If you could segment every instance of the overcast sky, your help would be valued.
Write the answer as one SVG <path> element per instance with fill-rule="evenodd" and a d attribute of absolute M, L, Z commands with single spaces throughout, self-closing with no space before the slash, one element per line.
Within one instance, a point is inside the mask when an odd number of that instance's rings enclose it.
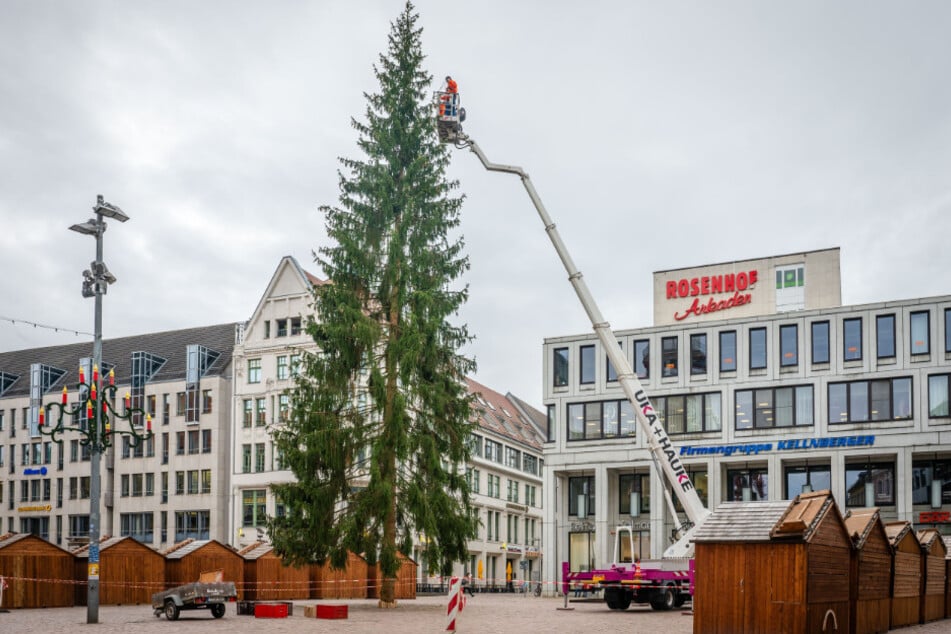
<path fill-rule="evenodd" d="M 426 68 L 436 77 L 455 76 L 468 114 L 466 128 L 493 161 L 525 167 L 605 316 L 616 329 L 651 326 L 652 271 L 841 246 L 844 304 L 951 294 L 951 3 L 944 1 L 650 2 L 482 0 L 475 2 L 418 1 Z M 81 297 L 81 272 L 94 257 L 94 241 L 67 228 L 90 217 L 97 193 L 123 209 L 132 220 L 108 225 L 104 260 L 118 279 L 104 299 L 105 338 L 247 320 L 284 254 L 317 275 L 311 252 L 327 242 L 318 205 L 337 203 L 337 156 L 359 157 L 349 118 L 364 112 L 363 92 L 378 89 L 371 70 L 404 3 L 396 0 L 90 2 L 4 0 L 0 28 L 0 316 L 92 332 L 94 302 Z M 450 173 L 466 196 L 461 229 L 471 261 L 469 302 L 460 316 L 477 338 L 469 351 L 478 361 L 477 381 L 541 407 L 543 338 L 587 332 L 591 329 L 518 177 L 485 172 L 470 151 L 456 151 Z M 0 351 L 92 340 L 0 319 Z"/>

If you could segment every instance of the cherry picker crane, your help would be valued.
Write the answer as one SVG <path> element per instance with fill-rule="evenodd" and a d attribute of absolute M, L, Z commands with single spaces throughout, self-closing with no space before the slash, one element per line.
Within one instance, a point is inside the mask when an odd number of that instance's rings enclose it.
<path fill-rule="evenodd" d="M 475 139 L 463 132 L 461 124 L 466 112 L 460 107 L 460 93 L 437 92 L 434 96 L 438 113 L 436 119 L 438 135 L 442 143 L 452 143 L 457 149 L 470 149 L 488 171 L 507 173 L 519 176 L 568 275 L 568 279 L 574 289 L 611 364 L 616 369 L 620 386 L 633 407 L 638 424 L 645 437 L 652 459 L 680 502 L 690 525 L 665 552 L 662 559 L 638 562 L 629 557 L 622 561 L 621 552 L 633 553 L 632 543 L 624 544 L 623 539 L 633 540 L 630 527 L 619 527 L 615 534 L 614 562 L 606 569 L 570 573 L 564 565 L 563 590 L 567 593 L 568 583 L 575 582 L 603 587 L 605 600 L 611 609 L 627 609 L 632 602 L 650 603 L 653 608 L 660 610 L 678 607 L 693 594 L 693 534 L 704 522 L 710 513 L 703 505 L 676 450 L 630 364 L 618 345 L 609 324 L 603 317 L 580 272 L 572 260 L 553 222 L 536 191 L 528 174 L 520 167 L 490 162 Z M 454 105 L 450 108 L 444 107 L 448 100 Z"/>

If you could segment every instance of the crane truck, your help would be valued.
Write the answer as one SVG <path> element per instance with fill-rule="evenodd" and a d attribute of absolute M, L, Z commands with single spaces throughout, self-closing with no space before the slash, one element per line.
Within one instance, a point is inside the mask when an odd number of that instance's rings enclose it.
<path fill-rule="evenodd" d="M 488 171 L 507 173 L 519 176 L 568 275 L 568 279 L 574 289 L 611 364 L 616 370 L 619 384 L 633 407 L 636 419 L 645 438 L 654 464 L 679 500 L 687 518 L 686 526 L 680 528 L 678 517 L 666 488 L 665 493 L 674 520 L 678 525 L 678 538 L 664 553 L 662 559 L 639 561 L 634 557 L 633 532 L 631 526 L 618 526 L 615 531 L 614 562 L 605 569 L 571 572 L 567 563 L 563 564 L 562 591 L 567 595 L 570 584 L 582 584 L 603 590 L 604 600 L 610 609 L 626 610 L 631 603 L 648 604 L 655 610 L 667 610 L 680 606 L 693 595 L 693 535 L 710 514 L 701 501 L 694 486 L 649 398 L 620 348 L 608 322 L 604 319 L 580 272 L 576 267 L 528 175 L 522 168 L 490 162 L 476 141 L 461 130 L 466 111 L 460 106 L 460 93 L 435 92 L 437 134 L 441 142 L 472 151 Z"/>

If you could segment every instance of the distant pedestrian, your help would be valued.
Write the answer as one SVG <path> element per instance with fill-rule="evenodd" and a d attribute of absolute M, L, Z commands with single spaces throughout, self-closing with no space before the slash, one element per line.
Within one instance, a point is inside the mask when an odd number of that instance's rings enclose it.
<path fill-rule="evenodd" d="M 474 597 L 474 593 L 472 575 L 471 573 L 466 573 L 462 580 L 462 585 L 463 591 L 469 593 L 470 597 Z"/>

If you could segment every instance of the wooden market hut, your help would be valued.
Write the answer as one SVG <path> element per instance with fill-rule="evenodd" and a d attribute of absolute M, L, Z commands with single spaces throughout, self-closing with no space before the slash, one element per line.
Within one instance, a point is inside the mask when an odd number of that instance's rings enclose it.
<path fill-rule="evenodd" d="M 105 537 L 100 540 L 100 582 L 99 601 L 101 605 L 127 605 L 150 604 L 152 593 L 165 589 L 165 576 L 166 560 L 161 554 L 129 536 L 125 537 Z M 83 584 L 88 580 L 89 545 L 86 544 L 72 551 L 76 559 L 75 580 Z M 76 605 L 86 605 L 88 596 L 85 585 L 78 585 L 75 601 Z"/>
<path fill-rule="evenodd" d="M 402 564 L 396 578 L 395 593 L 395 599 L 416 599 L 416 579 L 418 565 L 415 561 L 401 553 L 397 554 Z M 379 564 L 368 565 L 367 579 L 368 591 L 367 598 L 379 599 L 382 580 Z"/>
<path fill-rule="evenodd" d="M 163 553 L 166 559 L 166 586 L 170 587 L 198 581 L 202 573 L 221 569 L 223 581 L 231 581 L 235 583 L 239 600 L 243 599 L 244 571 L 244 559 L 233 549 L 215 540 L 197 540 L 189 539 L 172 546 Z"/>
<path fill-rule="evenodd" d="M 947 550 L 944 542 L 939 532 L 932 528 L 917 531 L 917 535 L 922 551 L 921 571 L 922 583 L 922 593 L 920 607 L 920 622 L 925 623 L 945 618 L 946 576 L 946 564 Z"/>
<path fill-rule="evenodd" d="M 319 599 L 344 599 L 367 598 L 367 571 L 368 567 L 366 562 L 361 556 L 349 552 L 345 567 L 341 569 L 335 569 L 331 568 L 329 559 L 322 564 L 315 564 L 311 566 L 312 598 Z"/>
<path fill-rule="evenodd" d="M 888 631 L 890 626 L 892 549 L 877 507 L 849 511 L 844 520 L 853 545 L 850 573 L 850 586 L 851 612 L 850 616 L 851 634 L 880 634 Z"/>
<path fill-rule="evenodd" d="M 3 592 L 2 609 L 19 608 L 73 607 L 75 589 L 73 582 L 74 576 L 75 558 L 70 552 L 35 535 L 24 533 L 8 533 L 0 537 L 0 575 L 7 581 L 7 587 Z"/>
<path fill-rule="evenodd" d="M 910 523 L 906 521 L 886 522 L 886 531 L 893 549 L 893 566 L 892 599 L 890 626 L 891 629 L 919 624 L 922 582 L 921 572 L 922 568 L 921 558 L 922 552 L 917 536 Z"/>
<path fill-rule="evenodd" d="M 311 565 L 297 567 L 286 565 L 283 559 L 274 552 L 273 545 L 265 542 L 255 542 L 237 552 L 244 560 L 244 596 L 246 600 L 263 601 L 305 599 L 311 598 Z"/>
<path fill-rule="evenodd" d="M 946 587 L 945 610 L 945 618 L 951 618 L 951 536 L 942 536 L 947 553 L 945 562 L 946 568 Z"/>
<path fill-rule="evenodd" d="M 788 634 L 827 631 L 848 631 L 850 627 L 849 571 L 852 546 L 844 521 L 829 490 L 802 494 L 792 501 L 728 502 L 719 505 L 695 535 L 696 589 L 694 600 L 694 633 L 699 634 L 758 632 L 783 632 Z"/>

